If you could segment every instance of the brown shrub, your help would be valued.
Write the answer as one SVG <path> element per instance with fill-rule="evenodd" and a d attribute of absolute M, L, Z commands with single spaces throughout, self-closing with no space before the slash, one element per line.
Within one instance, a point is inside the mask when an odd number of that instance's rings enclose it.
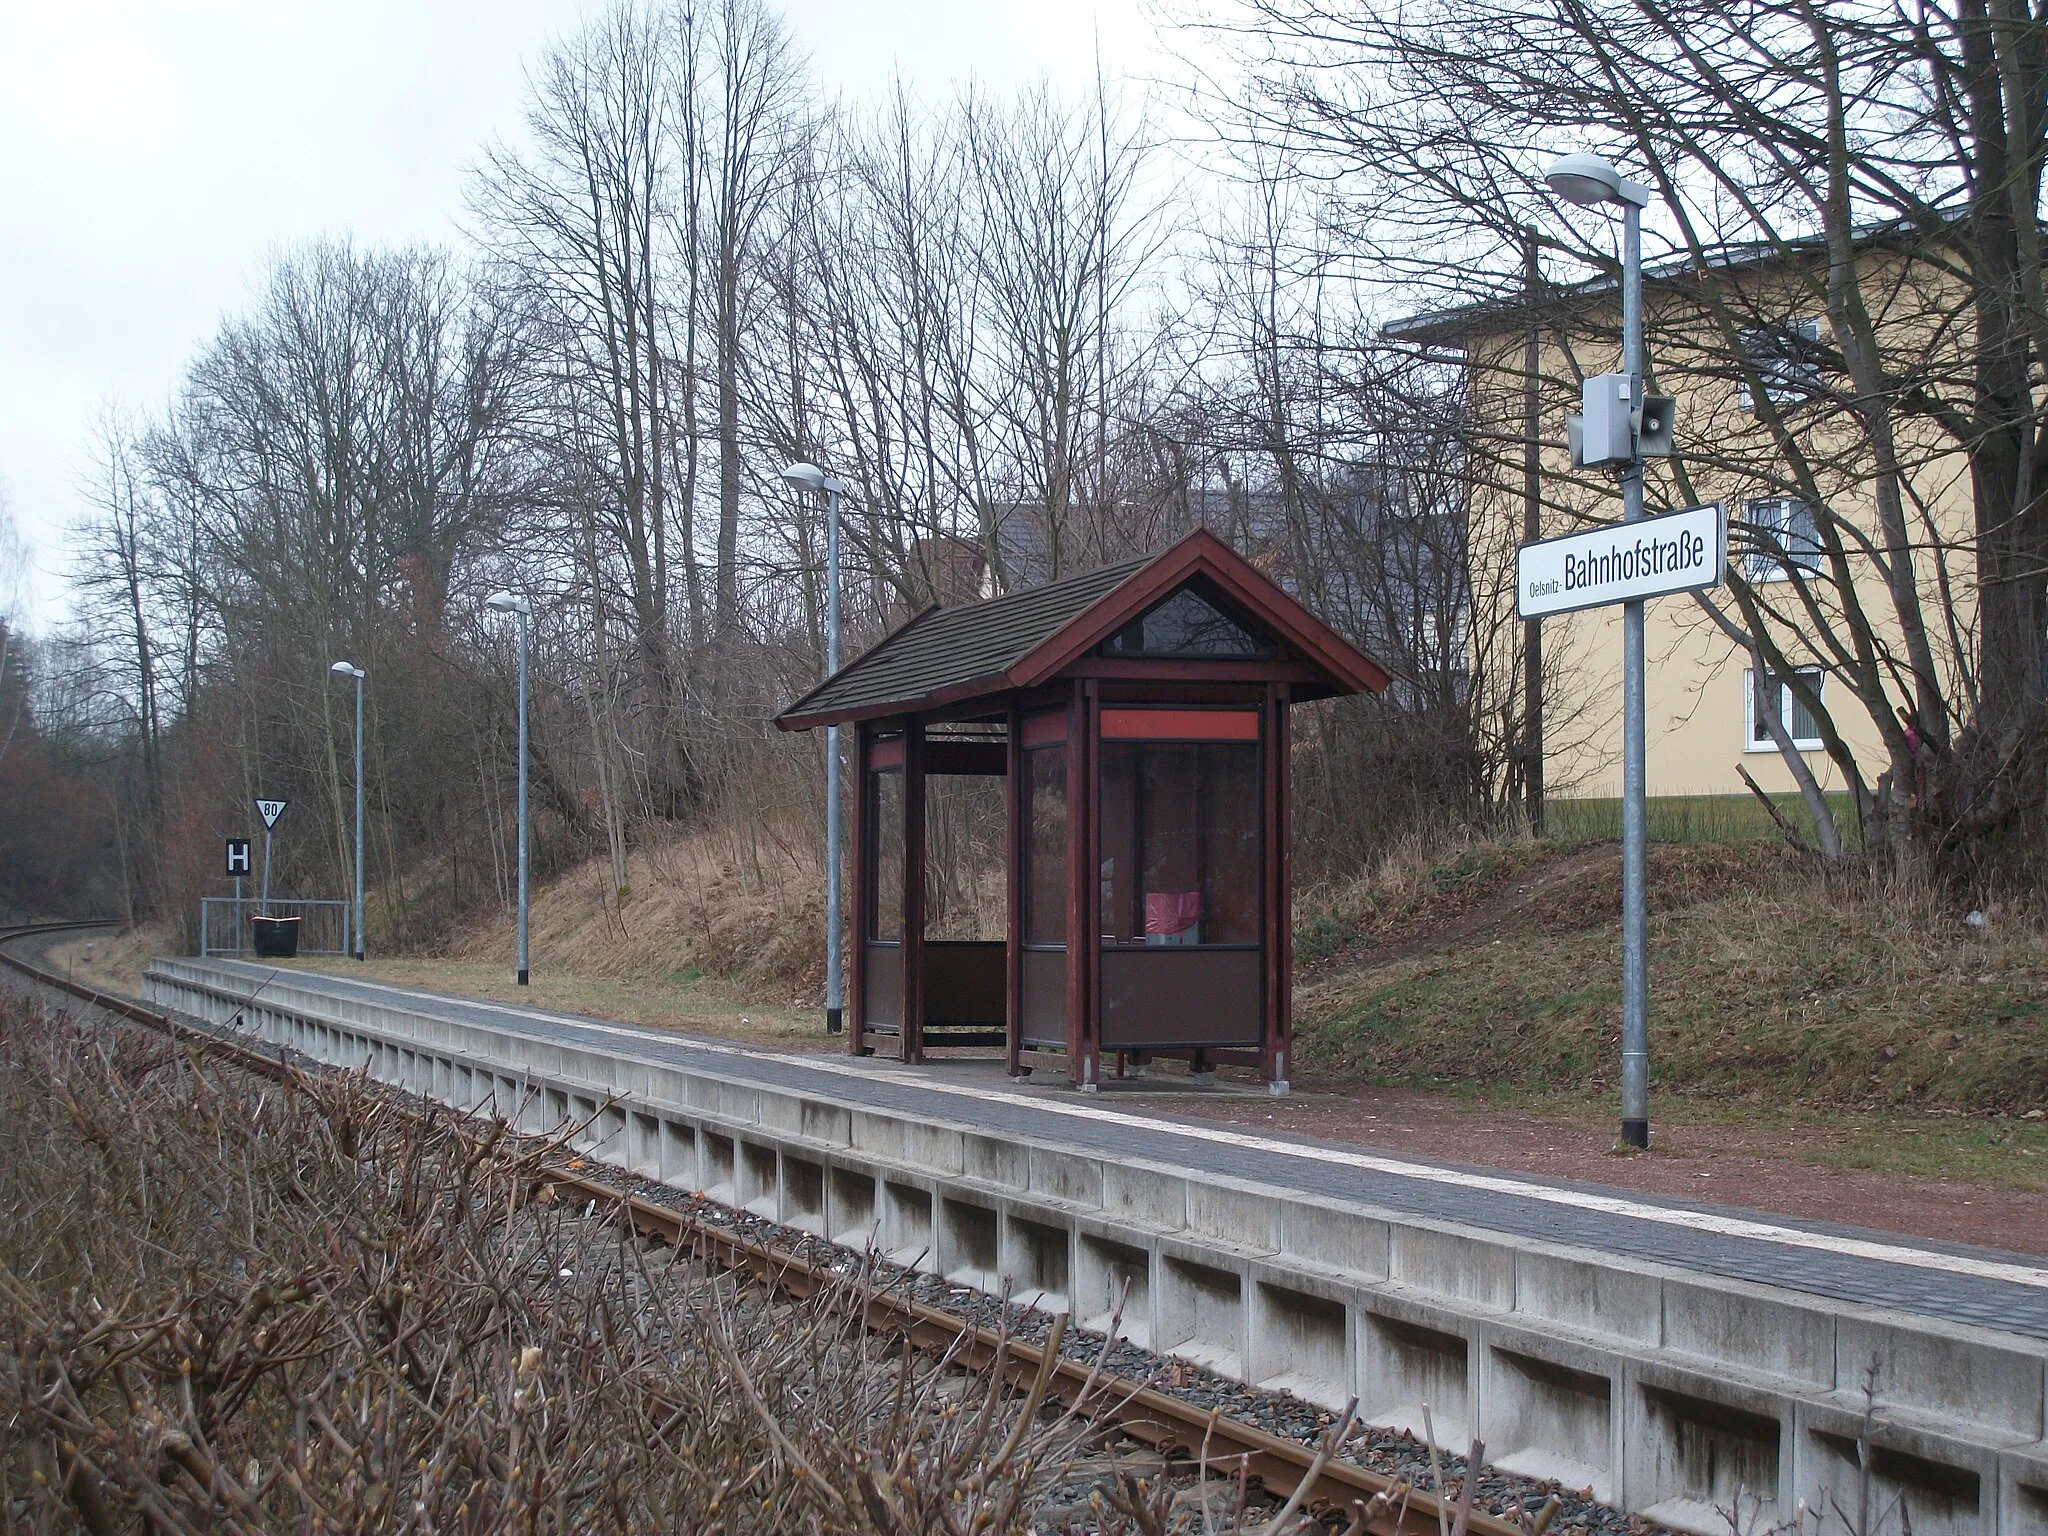
<path fill-rule="evenodd" d="M 607 1211 L 550 1198 L 534 1153 L 436 1111 L 423 1119 L 361 1079 L 244 1080 L 139 1032 L 86 1032 L 11 1000 L 0 1008 L 0 1384 L 0 1495 L 11 1529 L 204 1531 L 1028 1531 L 1035 1503 L 1083 1437 L 1075 1420 L 1033 1414 L 994 1379 L 950 1371 L 859 1326 L 859 1294 L 794 1306 L 705 1273 L 669 1249 L 649 1250 Z M 1171 1491 L 1132 1488 L 1128 1519 L 1159 1517 Z M 1137 1529 L 1107 1509 L 1100 1530 Z"/>

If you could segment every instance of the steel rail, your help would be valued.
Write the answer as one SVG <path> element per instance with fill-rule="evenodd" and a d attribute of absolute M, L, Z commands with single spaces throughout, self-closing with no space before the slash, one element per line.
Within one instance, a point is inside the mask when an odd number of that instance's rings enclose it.
<path fill-rule="evenodd" d="M 1370 1468 L 1318 1455 L 1316 1448 L 1190 1403 L 1136 1380 L 1093 1369 L 1087 1360 L 1061 1354 L 1054 1362 L 1047 1395 L 1166 1454 L 1198 1458 L 1213 1470 L 1234 1477 L 1239 1466 L 1277 1497 L 1292 1496 L 1313 1471 L 1309 1503 L 1341 1512 L 1388 1497 L 1367 1528 L 1377 1536 L 1436 1536 L 1459 1516 L 1454 1503 Z M 544 1164 L 543 1181 L 620 1210 L 637 1233 L 683 1249 L 722 1269 L 745 1272 L 799 1300 L 859 1282 L 785 1248 L 759 1243 L 555 1160 Z M 1028 1390 L 1043 1368 L 1043 1350 L 1028 1342 L 909 1298 L 867 1288 L 865 1322 L 873 1330 L 900 1333 L 915 1347 L 949 1355 L 968 1370 L 1001 1370 L 1008 1382 Z M 0 929 L 0 962 L 32 979 L 275 1081 L 306 1069 L 119 995 L 97 989 L 10 953 L 10 944 L 41 934 L 108 924 L 50 923 Z M 1472 1508 L 1464 1517 L 1469 1536 L 1525 1536 L 1521 1525 Z"/>

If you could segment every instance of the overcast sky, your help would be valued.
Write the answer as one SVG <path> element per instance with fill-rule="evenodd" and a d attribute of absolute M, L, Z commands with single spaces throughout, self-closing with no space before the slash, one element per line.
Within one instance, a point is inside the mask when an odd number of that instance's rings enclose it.
<path fill-rule="evenodd" d="M 593 7 L 580 0 L 0 0 L 0 475 L 36 562 L 33 616 L 44 625 L 63 617 L 64 528 L 78 516 L 92 425 L 106 407 L 147 414 L 166 402 L 184 366 L 228 313 L 249 300 L 269 255 L 315 236 L 349 234 L 366 243 L 453 240 L 467 168 L 488 139 L 518 135 L 526 63 Z M 826 89 L 860 97 L 882 88 L 897 68 L 920 95 L 939 99 L 970 77 L 1001 88 L 1045 76 L 1070 89 L 1092 81 L 1096 36 L 1109 72 L 1144 76 L 1158 69 L 1153 32 L 1132 0 L 784 0 L 792 31 Z"/>

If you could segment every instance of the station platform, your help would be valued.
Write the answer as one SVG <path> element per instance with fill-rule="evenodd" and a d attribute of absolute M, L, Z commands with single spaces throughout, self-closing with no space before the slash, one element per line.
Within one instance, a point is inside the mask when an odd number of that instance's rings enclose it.
<path fill-rule="evenodd" d="M 474 1109 L 516 1104 L 527 1129 L 593 1117 L 591 1155 L 973 1285 L 1106 1322 L 1110 1290 L 1128 1287 L 1123 1330 L 1158 1351 L 1336 1406 L 1355 1394 L 1368 1421 L 1416 1429 L 1426 1402 L 1445 1441 L 1480 1435 L 1500 1465 L 1565 1481 L 1680 1529 L 1726 1530 L 1716 1513 L 1738 1485 L 1783 1516 L 1842 1498 L 1867 1400 L 1877 1408 L 1888 1477 L 1920 1530 L 2048 1536 L 2048 1268 L 2037 1258 L 1240 1130 L 1173 1114 L 1175 1093 L 1146 1080 L 1094 1095 L 1008 1080 L 997 1063 L 931 1063 L 915 1068 L 847 1056 L 782 1054 L 554 1012 L 238 961 L 157 960 L 144 984 L 153 1000 Z"/>
<path fill-rule="evenodd" d="M 1004 1076 L 999 1061 L 936 1061 L 913 1068 L 871 1059 L 769 1052 L 600 1020 L 242 962 L 214 962 L 216 968 L 260 983 L 280 973 L 340 996 L 381 1002 L 395 996 L 423 1011 L 556 1043 L 619 1053 L 641 1061 L 747 1075 L 792 1091 L 1069 1145 L 1092 1153 L 1129 1156 L 1454 1221 L 1511 1236 L 1590 1247 L 1623 1259 L 1651 1261 L 2048 1340 L 2048 1267 L 2032 1256 L 1902 1239 L 1895 1234 L 1818 1224 L 1589 1186 L 1389 1157 L 1344 1146 L 1254 1135 L 1171 1117 L 1175 1088 L 1149 1078 L 1108 1085 L 1092 1103 L 1063 1083 L 1021 1086 Z"/>

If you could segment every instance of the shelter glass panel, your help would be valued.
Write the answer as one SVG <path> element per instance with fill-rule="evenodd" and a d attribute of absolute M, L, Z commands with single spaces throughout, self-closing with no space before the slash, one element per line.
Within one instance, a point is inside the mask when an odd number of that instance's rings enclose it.
<path fill-rule="evenodd" d="M 893 768 L 870 772 L 868 787 L 869 866 L 868 939 L 893 942 L 902 939 L 905 846 L 904 833 L 903 783 L 900 769 Z"/>
<path fill-rule="evenodd" d="M 931 941 L 981 941 L 1003 943 L 1007 936 L 1007 874 L 1005 852 L 1007 829 L 1006 781 L 1000 777 L 933 775 L 926 780 L 926 890 L 925 937 Z"/>
<path fill-rule="evenodd" d="M 1256 945 L 1260 942 L 1262 801 L 1257 743 L 1104 743 L 1101 749 L 1101 887 L 1103 942 L 1107 945 L 1187 946 Z"/>
<path fill-rule="evenodd" d="M 1063 744 L 1029 750 L 1024 754 L 1028 803 L 1028 824 L 1024 841 L 1024 888 L 1023 943 L 1060 946 L 1067 942 L 1068 822 L 1066 750 Z"/>
<path fill-rule="evenodd" d="M 1103 655 L 1115 657 L 1261 659 L 1273 655 L 1272 645 L 1230 616 L 1221 604 L 1192 585 L 1184 586 L 1112 635 L 1102 646 Z"/>
<path fill-rule="evenodd" d="M 1065 1042 L 1067 955 L 1064 946 L 1034 949 L 1027 948 L 1022 955 L 1022 997 L 1021 1038 L 1030 1044 L 1063 1046 Z"/>

